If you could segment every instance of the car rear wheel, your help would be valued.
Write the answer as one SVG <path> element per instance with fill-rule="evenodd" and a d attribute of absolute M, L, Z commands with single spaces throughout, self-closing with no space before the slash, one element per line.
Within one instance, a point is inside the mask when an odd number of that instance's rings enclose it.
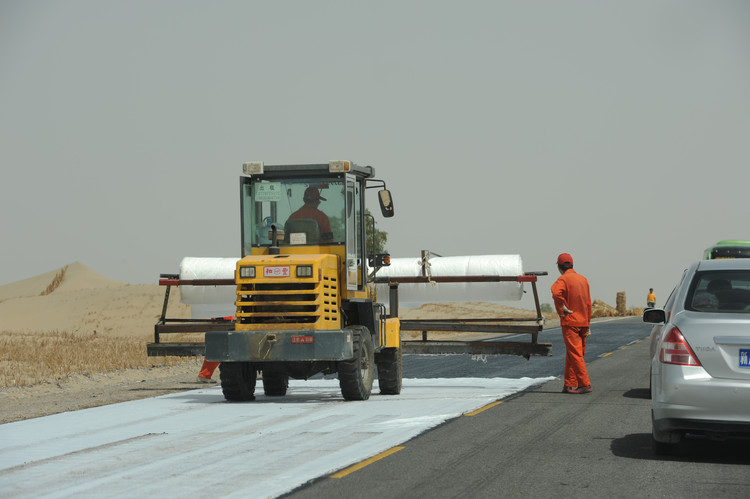
<path fill-rule="evenodd" d="M 680 440 L 680 435 L 670 432 L 665 432 L 657 430 L 652 411 L 652 449 L 656 455 L 673 455 L 676 453 Z"/>
<path fill-rule="evenodd" d="M 653 452 L 657 455 L 670 456 L 676 454 L 678 444 L 666 443 L 657 441 L 652 435 L 652 448 Z"/>

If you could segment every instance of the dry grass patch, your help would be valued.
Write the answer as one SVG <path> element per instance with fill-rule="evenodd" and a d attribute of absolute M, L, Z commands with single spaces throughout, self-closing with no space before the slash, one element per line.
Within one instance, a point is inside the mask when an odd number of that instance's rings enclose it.
<path fill-rule="evenodd" d="M 0 332 L 0 387 L 27 386 L 45 382 L 61 382 L 74 373 L 86 374 L 106 372 L 124 369 L 144 368 L 179 364 L 195 358 L 173 357 L 160 357 L 156 360 L 147 356 L 145 340 L 134 338 L 99 336 L 95 334 L 84 336 L 63 332 L 28 333 Z"/>
<path fill-rule="evenodd" d="M 644 309 L 639 307 L 635 307 L 627 309 L 622 312 L 618 311 L 618 309 L 609 305 L 602 301 L 594 299 L 592 306 L 592 318 L 612 317 L 635 316 L 639 316 L 643 314 Z"/>
<path fill-rule="evenodd" d="M 59 270 L 55 276 L 52 281 L 45 290 L 40 293 L 40 296 L 44 296 L 48 295 L 56 290 L 62 283 L 65 277 L 66 272 L 68 268 L 67 264 Z"/>

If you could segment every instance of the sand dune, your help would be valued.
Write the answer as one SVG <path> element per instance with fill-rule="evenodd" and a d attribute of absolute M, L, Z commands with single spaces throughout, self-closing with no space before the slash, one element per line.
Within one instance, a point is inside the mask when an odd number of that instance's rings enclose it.
<path fill-rule="evenodd" d="M 108 279 L 98 274 L 80 262 L 75 262 L 64 267 L 20 281 L 0 286 L 0 300 L 24 297 L 40 296 L 48 290 L 58 276 L 63 274 L 63 279 L 53 292 L 58 291 L 70 291 L 84 289 L 90 289 L 109 288 L 128 285 L 128 284 Z"/>
<path fill-rule="evenodd" d="M 94 333 L 112 336 L 152 338 L 153 327 L 161 313 L 165 288 L 158 285 L 133 285 L 107 279 L 80 263 L 76 262 L 61 268 L 21 281 L 0 286 L 0 331 L 35 332 L 57 331 L 89 335 Z M 189 307 L 179 302 L 179 290 L 175 289 L 171 293 L 169 311 L 171 317 L 189 317 Z M 54 286 L 55 278 L 62 275 L 62 279 Z M 42 294 L 51 289 L 50 294 Z"/>

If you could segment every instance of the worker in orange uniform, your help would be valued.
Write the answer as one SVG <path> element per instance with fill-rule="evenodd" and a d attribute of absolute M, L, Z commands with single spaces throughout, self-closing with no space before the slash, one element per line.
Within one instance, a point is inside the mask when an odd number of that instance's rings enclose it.
<path fill-rule="evenodd" d="M 589 285 L 587 279 L 573 270 L 573 260 L 571 254 L 563 253 L 558 256 L 557 263 L 560 276 L 551 287 L 555 308 L 560 318 L 562 333 L 566 348 L 565 368 L 563 393 L 578 394 L 592 392 L 591 385 L 584 359 L 587 338 L 590 333 L 590 323 L 592 308 Z"/>
<path fill-rule="evenodd" d="M 647 307 L 650 308 L 654 308 L 656 303 L 656 297 L 652 287 L 651 289 L 650 287 L 647 297 Z"/>
<path fill-rule="evenodd" d="M 208 361 L 204 359 L 201 369 L 198 376 L 197 381 L 203 383 L 211 383 L 216 382 L 211 379 L 215 369 L 219 366 L 220 362 Z"/>
<path fill-rule="evenodd" d="M 333 241 L 333 234 L 328 216 L 322 211 L 318 209 L 320 201 L 327 201 L 327 199 L 321 196 L 319 190 L 314 187 L 308 187 L 303 194 L 303 199 L 304 203 L 302 207 L 290 215 L 288 219 L 314 219 L 318 224 L 321 236 L 321 242 Z"/>

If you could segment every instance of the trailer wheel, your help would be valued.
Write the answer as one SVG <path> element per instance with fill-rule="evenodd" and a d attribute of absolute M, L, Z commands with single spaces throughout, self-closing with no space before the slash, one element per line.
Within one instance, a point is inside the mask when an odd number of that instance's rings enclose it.
<path fill-rule="evenodd" d="M 365 326 L 351 326 L 347 328 L 353 331 L 353 347 L 354 355 L 353 359 L 337 362 L 337 367 L 339 382 L 342 394 L 345 400 L 367 400 L 371 393 L 374 377 L 374 348 L 371 335 Z"/>
<path fill-rule="evenodd" d="M 265 396 L 282 396 L 286 395 L 288 387 L 289 376 L 285 374 L 277 372 L 264 370 L 263 373 L 262 380 Z"/>
<path fill-rule="evenodd" d="M 255 400 L 254 394 L 257 377 L 257 372 L 254 366 L 249 362 L 222 362 L 219 367 L 222 391 L 226 399 L 230 401 L 250 401 Z"/>
<path fill-rule="evenodd" d="M 376 357 L 377 368 L 380 393 L 386 395 L 396 395 L 400 394 L 402 386 L 402 350 L 399 348 L 387 348 L 380 352 Z"/>

